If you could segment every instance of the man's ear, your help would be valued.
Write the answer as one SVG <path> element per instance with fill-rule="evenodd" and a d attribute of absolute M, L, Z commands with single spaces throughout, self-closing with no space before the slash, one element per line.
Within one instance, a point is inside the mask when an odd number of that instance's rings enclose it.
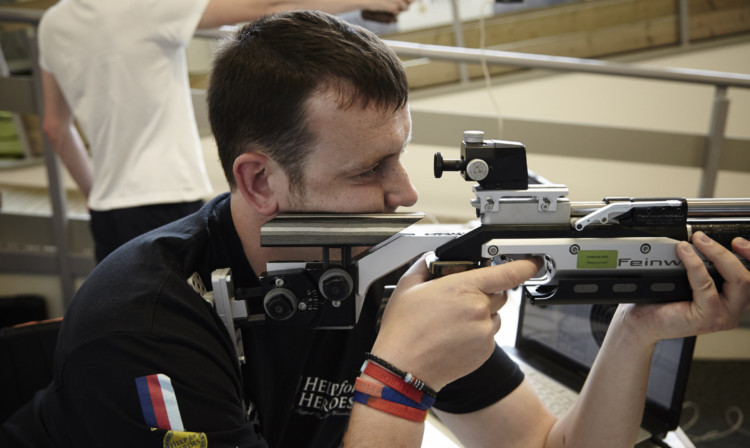
<path fill-rule="evenodd" d="M 278 210 L 278 200 L 269 180 L 270 169 L 273 162 L 263 154 L 255 152 L 246 152 L 237 157 L 234 162 L 233 169 L 234 178 L 237 184 L 237 188 L 247 202 L 260 213 L 266 216 L 274 215 Z"/>

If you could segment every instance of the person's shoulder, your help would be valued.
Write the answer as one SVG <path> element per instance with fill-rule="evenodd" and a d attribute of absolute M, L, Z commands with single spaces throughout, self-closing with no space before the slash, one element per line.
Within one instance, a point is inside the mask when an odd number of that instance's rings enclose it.
<path fill-rule="evenodd" d="M 37 31 L 40 35 L 44 35 L 47 31 L 55 25 L 57 21 L 56 17 L 59 15 L 59 3 L 51 7 L 44 12 L 40 18 L 39 23 L 37 27 Z"/>
<path fill-rule="evenodd" d="M 153 230 L 133 239 L 117 249 L 101 262 L 101 266 L 111 272 L 118 272 L 127 271 L 140 272 L 146 270 L 143 274 L 152 277 L 161 272 L 168 272 L 172 270 L 189 269 L 191 264 L 208 249 L 210 234 L 204 216 L 199 212 Z"/>
<path fill-rule="evenodd" d="M 132 240 L 111 253 L 95 267 L 80 287 L 73 299 L 64 319 L 75 323 L 75 329 L 68 331 L 68 341 L 74 345 L 90 339 L 119 333 L 132 335 L 153 333 L 156 318 L 162 314 L 159 310 L 201 306 L 203 300 L 189 284 L 189 278 L 193 272 L 205 270 L 205 260 L 211 258 L 204 233 L 186 232 L 179 227 L 168 225 Z"/>
<path fill-rule="evenodd" d="M 56 3 L 43 12 L 37 27 L 38 43 L 42 51 L 47 50 L 55 46 L 59 46 L 60 37 L 70 33 L 71 32 L 70 23 L 76 21 L 73 2 L 67 1 Z"/>
<path fill-rule="evenodd" d="M 39 28 L 45 28 L 60 22 L 64 16 L 68 14 L 72 7 L 72 2 L 58 2 L 54 4 L 44 11 L 40 20 Z"/>

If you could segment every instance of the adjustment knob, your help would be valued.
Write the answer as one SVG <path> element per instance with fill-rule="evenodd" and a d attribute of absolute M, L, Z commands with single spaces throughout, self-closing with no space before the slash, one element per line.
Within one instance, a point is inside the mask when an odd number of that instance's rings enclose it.
<path fill-rule="evenodd" d="M 434 177 L 437 178 L 441 178 L 444 170 L 444 160 L 442 154 L 438 152 L 434 154 Z"/>
<path fill-rule="evenodd" d="M 349 297 L 353 290 L 353 281 L 349 273 L 344 270 L 336 268 L 327 270 L 320 278 L 319 283 L 319 290 L 326 299 L 333 301 L 340 301 Z"/>
<path fill-rule="evenodd" d="M 263 302 L 263 304 L 266 314 L 271 318 L 278 321 L 283 321 L 289 319 L 296 311 L 299 303 L 298 299 L 294 293 L 288 289 L 284 288 L 274 288 L 265 295 Z"/>
<path fill-rule="evenodd" d="M 489 165 L 484 160 L 480 159 L 474 159 L 467 164 L 466 171 L 466 175 L 471 179 L 476 181 L 480 181 L 485 179 L 489 175 L 490 169 Z"/>
<path fill-rule="evenodd" d="M 466 163 L 462 160 L 445 160 L 440 152 L 434 154 L 434 178 L 440 178 L 444 171 L 462 171 Z"/>
<path fill-rule="evenodd" d="M 484 140 L 484 131 L 470 130 L 468 131 L 464 131 L 463 136 L 465 143 L 482 143 Z"/>

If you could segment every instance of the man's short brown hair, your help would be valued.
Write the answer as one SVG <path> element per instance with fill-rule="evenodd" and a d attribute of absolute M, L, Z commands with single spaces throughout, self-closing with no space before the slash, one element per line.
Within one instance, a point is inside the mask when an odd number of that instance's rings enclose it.
<path fill-rule="evenodd" d="M 375 106 L 396 111 L 407 104 L 408 86 L 402 63 L 391 49 L 370 31 L 325 13 L 314 11 L 292 11 L 265 17 L 245 26 L 216 53 L 208 91 L 209 118 L 226 178 L 233 189 L 237 185 L 233 177 L 233 160 L 248 150 L 259 150 L 281 165 L 294 188 L 304 184 L 303 168 L 308 149 L 315 138 L 306 125 L 306 103 L 313 94 L 334 91 L 342 108 Z"/>

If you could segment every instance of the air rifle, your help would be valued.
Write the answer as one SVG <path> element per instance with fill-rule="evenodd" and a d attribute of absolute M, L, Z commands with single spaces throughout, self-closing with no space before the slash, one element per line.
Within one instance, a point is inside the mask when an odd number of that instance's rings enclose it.
<path fill-rule="evenodd" d="M 606 198 L 601 202 L 570 202 L 567 187 L 529 176 L 524 145 L 518 142 L 485 139 L 482 131 L 466 131 L 461 146 L 460 160 L 444 160 L 440 153 L 435 154 L 434 173 L 439 179 L 445 171 L 457 171 L 468 182 L 475 182 L 473 205 L 480 223 L 469 230 L 439 232 L 415 224 L 423 215 L 419 214 L 353 215 L 280 215 L 261 228 L 262 246 L 321 247 L 320 261 L 270 263 L 260 278 L 260 287 L 234 292 L 229 269 L 214 271 L 212 299 L 230 331 L 235 331 L 234 322 L 262 322 L 267 325 L 287 325 L 329 329 L 352 328 L 358 320 L 367 292 L 374 282 L 413 261 L 420 254 L 434 250 L 435 257 L 429 262 L 431 272 L 437 276 L 533 256 L 543 257 L 544 265 L 537 276 L 522 285 L 524 296 L 534 303 L 655 303 L 690 299 L 691 293 L 685 271 L 674 247 L 680 241 L 690 241 L 696 230 L 704 232 L 727 248 L 735 235 L 750 238 L 750 198 L 734 199 L 640 198 Z M 330 249 L 340 249 L 340 259 L 331 260 Z M 353 257 L 353 247 L 371 246 Z M 706 262 L 714 276 L 716 270 Z"/>
<path fill-rule="evenodd" d="M 466 180 L 476 181 L 474 205 L 482 225 L 435 249 L 437 260 L 432 267 L 436 276 L 444 269 L 455 270 L 455 264 L 480 265 L 488 260 L 497 263 L 532 256 L 542 256 L 546 264 L 537 277 L 524 284 L 524 295 L 533 302 L 558 303 L 579 303 L 665 302 L 690 299 L 691 295 L 684 268 L 674 249 L 678 241 L 691 241 L 694 232 L 702 231 L 728 248 L 735 236 L 750 237 L 750 199 L 623 198 L 619 197 L 606 198 L 600 203 L 577 203 L 569 201 L 567 186 L 546 183 L 530 184 L 526 175 L 525 148 L 521 143 L 490 140 L 484 141 L 482 132 L 466 132 L 461 150 L 461 160 L 444 162 L 438 152 L 435 158 L 435 176 L 440 177 L 445 170 L 459 171 Z"/>

